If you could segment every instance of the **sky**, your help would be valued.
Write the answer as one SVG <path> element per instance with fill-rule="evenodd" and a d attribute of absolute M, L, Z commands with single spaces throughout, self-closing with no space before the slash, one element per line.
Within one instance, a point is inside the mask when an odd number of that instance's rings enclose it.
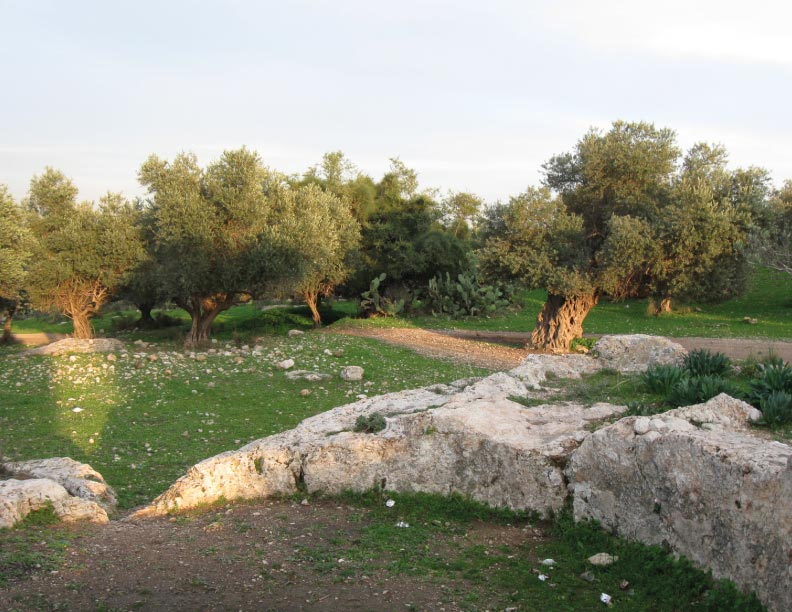
<path fill-rule="evenodd" d="M 792 178 L 792 36 L 792 4 L 784 1 L 636 0 L 505 1 L 253 0 L 88 1 L 0 0 L 0 180 L 18 200 L 26 195 L 32 177 L 48 166 L 62 170 L 79 187 L 81 198 L 95 200 L 108 191 L 120 191 L 129 198 L 144 194 L 136 179 L 139 165 L 152 153 L 169 160 L 180 151 L 192 151 L 207 165 L 225 150 L 245 146 L 258 152 L 266 165 L 289 174 L 303 172 L 329 151 L 341 150 L 362 171 L 379 180 L 394 156 L 418 172 L 421 188 L 474 192 L 489 202 L 504 200 L 541 181 L 541 164 L 553 155 L 571 150 L 589 127 L 605 129 L 615 120 L 646 121 L 675 130 L 681 148 L 702 141 L 720 143 L 728 149 L 732 167 L 755 165 L 768 169 L 777 184 Z"/>

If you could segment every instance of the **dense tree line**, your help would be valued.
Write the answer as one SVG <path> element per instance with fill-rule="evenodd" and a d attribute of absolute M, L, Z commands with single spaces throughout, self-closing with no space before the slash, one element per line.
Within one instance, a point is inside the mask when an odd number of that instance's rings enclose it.
<path fill-rule="evenodd" d="M 341 152 L 331 152 L 301 176 L 287 176 L 265 166 L 257 154 L 244 148 L 226 152 L 204 168 L 191 153 L 167 161 L 153 155 L 140 166 L 139 179 L 148 195 L 131 203 L 110 192 L 97 203 L 77 202 L 77 188 L 61 173 L 50 168 L 32 179 L 28 195 L 20 204 L 0 185 L 0 307 L 4 312 L 6 337 L 17 305 L 24 297 L 39 309 L 56 309 L 73 320 L 75 337 L 91 337 L 90 319 L 111 299 L 125 299 L 139 306 L 142 324 L 150 322 L 152 309 L 169 301 L 188 312 L 193 322 L 185 342 L 192 347 L 208 340 L 215 317 L 235 304 L 264 297 L 298 295 L 309 306 L 316 325 L 321 324 L 320 301 L 335 292 L 357 297 L 368 288 L 409 308 L 432 287 L 433 295 L 459 278 L 457 293 L 476 292 L 479 281 L 509 281 L 549 292 L 532 337 L 534 347 L 562 351 L 583 332 L 583 319 L 601 298 L 650 297 L 662 311 L 676 299 L 723 300 L 743 292 L 751 256 L 791 273 L 792 184 L 773 190 L 766 172 L 756 168 L 728 170 L 725 148 L 699 143 L 683 154 L 672 131 L 644 123 L 615 122 L 609 131 L 590 130 L 570 152 L 551 157 L 544 166 L 543 184 L 489 207 L 473 194 L 421 190 L 417 173 L 395 157 L 379 182 L 359 171 Z M 482 291 L 478 295 L 502 295 L 498 291 Z"/>

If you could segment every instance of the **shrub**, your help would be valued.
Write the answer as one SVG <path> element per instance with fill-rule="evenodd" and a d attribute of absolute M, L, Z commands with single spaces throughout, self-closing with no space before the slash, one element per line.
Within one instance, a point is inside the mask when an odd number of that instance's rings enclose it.
<path fill-rule="evenodd" d="M 774 427 L 786 424 L 792 422 L 792 395 L 784 391 L 780 391 L 776 390 L 771 392 L 761 400 L 760 407 L 765 421 L 770 427 Z"/>
<path fill-rule="evenodd" d="M 386 422 L 384 416 L 377 412 L 375 412 L 367 416 L 363 415 L 358 416 L 352 431 L 366 433 L 375 433 L 383 430 L 386 426 Z"/>
<path fill-rule="evenodd" d="M 647 391 L 667 397 L 671 394 L 674 388 L 684 377 L 684 372 L 678 366 L 663 364 L 657 364 L 649 367 L 641 376 L 641 381 Z"/>
<path fill-rule="evenodd" d="M 590 353 L 593 349 L 599 338 L 585 337 L 580 337 L 572 340 L 570 344 L 570 350 L 574 352 L 579 346 L 585 347 Z"/>
<path fill-rule="evenodd" d="M 774 361 L 767 364 L 759 364 L 757 367 L 757 373 L 758 377 L 752 381 L 750 387 L 749 400 L 753 405 L 758 407 L 764 399 L 774 392 L 784 392 L 792 395 L 792 368 L 789 364 L 782 362 Z"/>
<path fill-rule="evenodd" d="M 704 376 L 684 377 L 676 384 L 667 398 L 668 402 L 676 406 L 685 406 L 704 402 L 722 393 L 726 393 L 734 397 L 738 397 L 742 394 L 739 389 L 729 381 L 719 376 L 705 375 Z"/>
<path fill-rule="evenodd" d="M 704 376 L 723 376 L 727 374 L 731 371 L 731 363 L 728 357 L 721 353 L 713 353 L 705 349 L 697 349 L 692 351 L 684 358 L 683 367 L 691 377 Z"/>
<path fill-rule="evenodd" d="M 510 301 L 509 291 L 503 287 L 494 285 L 484 285 L 479 282 L 475 275 L 468 273 L 459 273 L 454 281 L 447 271 L 445 275 L 439 274 L 434 278 L 430 279 L 426 292 L 426 307 L 434 314 L 444 314 L 452 317 L 477 316 L 490 314 L 509 305 Z"/>

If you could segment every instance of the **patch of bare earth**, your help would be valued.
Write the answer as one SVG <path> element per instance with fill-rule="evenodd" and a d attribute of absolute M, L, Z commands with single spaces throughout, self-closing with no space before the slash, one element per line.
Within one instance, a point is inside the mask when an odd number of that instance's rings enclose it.
<path fill-rule="evenodd" d="M 447 332 L 414 328 L 368 328 L 350 327 L 330 328 L 335 333 L 371 338 L 392 344 L 409 348 L 420 354 L 431 357 L 452 359 L 456 362 L 501 371 L 509 370 L 519 365 L 530 351 L 524 348 L 519 348 L 484 341 L 480 339 L 455 337 Z"/>
<path fill-rule="evenodd" d="M 428 330 L 417 328 L 376 328 L 351 327 L 338 329 L 338 333 L 367 337 L 409 348 L 426 355 L 453 359 L 458 362 L 501 370 L 508 370 L 518 365 L 531 350 L 523 348 L 530 340 L 531 333 L 463 330 Z M 792 362 L 792 342 L 764 339 L 679 337 L 670 339 L 689 350 L 704 349 L 722 353 L 735 360 L 742 360 L 752 358 L 759 360 L 768 356 L 776 356 Z"/>
<path fill-rule="evenodd" d="M 470 608 L 462 603 L 472 593 L 479 601 L 507 605 L 508 593 L 495 593 L 484 584 L 471 584 L 458 576 L 429 576 L 411 571 L 399 573 L 387 568 L 411 553 L 397 550 L 369 559 L 350 561 L 343 559 L 358 545 L 364 528 L 371 523 L 366 508 L 339 506 L 336 500 L 316 500 L 307 505 L 280 500 L 238 504 L 177 517 L 115 521 L 103 527 L 81 526 L 67 553 L 66 563 L 55 572 L 34 574 L 0 588 L 0 611 L 60 610 L 231 611 L 363 610 L 396 611 L 413 610 L 452 611 Z M 533 547 L 545 541 L 541 528 L 473 523 L 454 534 L 442 534 L 433 545 L 432 553 L 447 559 L 471 545 Z"/>

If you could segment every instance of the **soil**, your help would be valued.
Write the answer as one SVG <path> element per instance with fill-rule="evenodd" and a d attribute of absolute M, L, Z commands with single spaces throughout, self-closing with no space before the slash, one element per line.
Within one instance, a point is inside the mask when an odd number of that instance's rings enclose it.
<path fill-rule="evenodd" d="M 463 578 L 436 578 L 411 573 L 397 573 L 385 568 L 399 553 L 366 561 L 345 562 L 342 555 L 359 541 L 360 532 L 369 522 L 366 508 L 338 506 L 337 501 L 319 499 L 307 505 L 283 500 L 236 504 L 180 517 L 114 521 L 105 526 L 50 527 L 77 530 L 79 534 L 67 551 L 66 560 L 57 571 L 34 573 L 0 588 L 0 610 L 13 611 L 43 610 L 172 611 L 288 611 L 307 610 L 338 611 L 470 610 L 470 604 L 462 605 L 465 598 L 475 597 L 480 601 L 507 607 L 508 593 L 495 593 L 485 584 L 471 584 Z M 458 546 L 533 547 L 546 540 L 541 527 L 514 526 L 472 522 L 460 533 L 439 538 L 432 553 L 441 556 Z"/>
<path fill-rule="evenodd" d="M 513 332 L 486 332 L 462 330 L 427 330 L 415 328 L 350 328 L 341 328 L 340 333 L 373 338 L 389 343 L 414 349 L 419 353 L 434 357 L 450 358 L 462 363 L 498 370 L 507 370 L 517 366 L 531 350 L 524 348 L 530 339 L 531 333 Z M 757 359 L 772 355 L 792 362 L 792 342 L 762 339 L 678 337 L 670 339 L 689 350 L 702 349 L 723 353 L 734 360 Z"/>

